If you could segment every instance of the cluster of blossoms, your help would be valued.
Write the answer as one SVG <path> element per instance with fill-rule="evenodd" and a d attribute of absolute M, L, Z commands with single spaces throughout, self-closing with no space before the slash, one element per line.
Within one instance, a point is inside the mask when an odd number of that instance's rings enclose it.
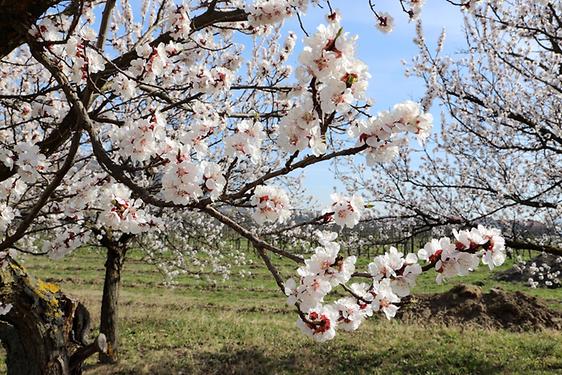
<path fill-rule="evenodd" d="M 220 93 L 231 88 L 233 72 L 225 67 L 215 67 L 208 69 L 203 66 L 201 67 L 192 67 L 191 72 L 193 86 L 201 92 L 211 94 Z"/>
<path fill-rule="evenodd" d="M 60 259 L 82 245 L 89 243 L 95 243 L 98 239 L 93 233 L 102 233 L 108 236 L 116 235 L 120 233 L 139 234 L 155 230 L 163 226 L 163 220 L 148 212 L 142 201 L 131 197 L 131 192 L 125 185 L 111 181 L 101 174 L 95 173 L 91 175 L 81 176 L 80 181 L 74 187 L 73 194 L 63 207 L 53 206 L 53 217 L 59 221 L 69 223 L 61 230 L 53 231 L 42 237 L 41 250 L 49 254 L 51 259 Z M 84 167 L 82 171 L 88 171 L 88 167 Z"/>
<path fill-rule="evenodd" d="M 70 37 L 65 47 L 67 56 L 70 57 L 72 64 L 72 73 L 71 77 L 72 81 L 78 84 L 85 82 L 88 77 L 88 73 L 96 73 L 103 70 L 105 67 L 105 63 L 103 57 L 94 49 L 85 47 L 91 41 L 86 39 L 79 39 L 75 37 Z"/>
<path fill-rule="evenodd" d="M 138 45 L 135 49 L 136 54 L 140 57 L 131 62 L 131 66 L 129 69 L 129 75 L 142 80 L 148 83 L 156 83 L 158 78 L 171 73 L 174 67 L 173 61 L 170 59 L 176 52 L 177 48 L 173 42 L 167 44 L 159 43 L 157 47 L 153 47 L 147 43 Z"/>
<path fill-rule="evenodd" d="M 329 115 L 336 110 L 343 113 L 347 111 L 353 102 L 366 99 L 365 95 L 369 80 L 371 76 L 368 72 L 368 67 L 364 62 L 356 58 L 356 45 L 357 36 L 352 36 L 345 32 L 340 24 L 340 16 L 336 12 L 328 16 L 328 24 L 319 26 L 316 33 L 310 37 L 305 38 L 303 50 L 299 57 L 300 65 L 297 70 L 297 78 L 303 86 L 312 80 L 315 81 L 313 89 L 317 91 L 322 112 Z M 318 107 L 313 109 L 317 111 Z"/>
<path fill-rule="evenodd" d="M 243 120 L 237 124 L 237 128 L 235 134 L 225 139 L 225 151 L 228 156 L 244 158 L 248 156 L 253 163 L 257 163 L 260 159 L 261 153 L 260 147 L 262 142 L 266 137 L 263 126 L 260 122 L 254 122 Z"/>
<path fill-rule="evenodd" d="M 424 113 L 419 103 L 411 101 L 405 101 L 405 102 L 397 104 L 389 111 L 384 111 L 366 121 L 357 122 L 356 126 L 351 127 L 348 132 L 350 136 L 359 139 L 359 144 L 369 146 L 366 152 L 367 164 L 372 165 L 378 162 L 391 160 L 398 154 L 399 146 L 405 143 L 405 139 L 398 136 L 400 133 L 414 133 L 421 143 L 427 138 L 431 131 L 433 119 L 431 113 Z"/>
<path fill-rule="evenodd" d="M 345 197 L 333 192 L 331 196 L 332 202 L 331 207 L 325 211 L 326 219 L 333 219 L 336 224 L 343 228 L 346 227 L 352 228 L 359 223 L 364 206 L 364 202 L 361 196 L 355 195 L 351 197 Z"/>
<path fill-rule="evenodd" d="M 166 122 L 163 116 L 159 111 L 155 111 L 153 115 L 148 119 L 130 120 L 126 120 L 124 125 L 119 128 L 113 133 L 115 136 L 115 142 L 119 148 L 120 152 L 123 157 L 130 157 L 132 161 L 138 162 L 147 160 L 156 155 L 161 148 L 166 136 L 165 131 Z"/>
<path fill-rule="evenodd" d="M 301 94 L 291 103 L 291 109 L 288 114 L 279 124 L 279 145 L 285 151 L 290 152 L 301 151 L 310 147 L 315 155 L 323 154 L 326 150 L 325 135 L 327 128 L 330 124 L 330 116 L 336 112 L 343 113 L 347 112 L 352 104 L 361 100 L 366 100 L 365 95 L 370 75 L 366 64 L 355 57 L 355 38 L 344 32 L 340 24 L 340 18 L 338 14 L 334 13 L 328 17 L 328 25 L 320 25 L 314 35 L 305 38 L 303 51 L 299 57 L 300 65 L 297 69 L 297 79 L 302 90 L 295 91 Z"/>
<path fill-rule="evenodd" d="M 279 125 L 279 146 L 285 151 L 292 153 L 298 151 L 302 151 L 310 147 L 312 151 L 315 155 L 322 155 L 326 150 L 326 145 L 321 136 L 320 127 L 320 122 L 317 113 L 311 110 L 313 107 L 312 99 L 308 97 L 304 97 L 300 101 L 296 102 L 288 113 L 281 121 Z"/>
<path fill-rule="evenodd" d="M 489 229 L 479 224 L 479 226 L 468 231 L 453 231 L 455 241 L 453 242 L 448 238 L 444 237 L 439 240 L 434 239 L 426 244 L 425 247 L 418 252 L 418 257 L 430 264 L 434 265 L 437 273 L 436 282 L 440 284 L 448 278 L 455 276 L 462 276 L 466 275 L 477 267 L 481 258 L 483 264 L 488 266 L 490 270 L 504 263 L 506 257 L 505 250 L 505 241 L 498 229 Z"/>
<path fill-rule="evenodd" d="M 227 126 L 224 120 L 215 110 L 214 112 L 211 105 L 201 102 L 197 102 L 192 104 L 193 113 L 189 131 L 181 135 L 179 139 L 185 147 L 191 147 L 197 154 L 200 159 L 204 159 L 208 156 L 209 148 L 206 141 L 210 135 L 216 134 L 223 130 Z"/>
<path fill-rule="evenodd" d="M 73 225 L 68 227 L 67 227 L 65 231 L 56 233 L 55 237 L 49 240 L 45 240 L 42 245 L 42 250 L 48 253 L 49 257 L 54 260 L 62 259 L 65 256 L 74 250 L 88 242 L 91 238 L 92 232 L 88 230 L 85 230 L 78 225 Z"/>
<path fill-rule="evenodd" d="M 32 141 L 23 141 L 17 143 L 14 148 L 14 154 L 12 154 L 7 150 L 0 150 L 0 162 L 10 169 L 14 169 L 14 165 L 18 167 L 18 173 L 25 183 L 32 184 L 39 178 L 40 172 L 45 170 L 47 166 L 46 157 L 40 151 L 39 147 Z"/>
<path fill-rule="evenodd" d="M 562 256 L 560 256 L 555 258 L 553 264 L 549 264 L 545 262 L 540 263 L 534 262 L 529 263 L 519 259 L 517 266 L 515 267 L 522 273 L 527 271 L 530 277 L 528 278 L 527 283 L 533 288 L 537 288 L 542 286 L 550 288 L 558 288 L 562 287 L 561 275 L 562 273 Z"/>
<path fill-rule="evenodd" d="M 179 140 L 174 140 L 166 136 L 165 130 L 166 124 L 164 119 L 160 112 L 154 111 L 150 118 L 133 121 L 125 121 L 125 125 L 114 132 L 113 141 L 118 145 L 121 157 L 129 158 L 135 162 L 141 162 L 156 159 L 163 161 L 164 166 L 161 177 L 161 195 L 167 201 L 179 204 L 188 204 L 206 194 L 214 201 L 222 194 L 226 181 L 219 164 L 209 161 L 197 161 L 192 159 L 191 150 L 195 151 L 200 156 L 205 155 L 208 150 L 207 145 L 200 140 L 206 135 L 212 133 L 219 128 L 208 119 L 196 117 L 192 132 L 187 133 Z M 234 155 L 247 153 L 256 160 L 259 158 L 259 141 L 265 136 L 259 123 L 251 124 L 243 120 L 238 126 L 238 132 L 233 135 L 228 142 Z M 197 111 L 203 112 L 198 106 L 194 106 Z"/>
<path fill-rule="evenodd" d="M 124 184 L 110 184 L 101 192 L 101 202 L 105 203 L 104 210 L 99 218 L 100 223 L 109 228 L 120 231 L 124 233 L 138 234 L 146 231 L 161 224 L 161 219 L 154 217 L 143 210 L 141 200 L 131 198 L 131 192 Z"/>
<path fill-rule="evenodd" d="M 179 6 L 170 18 L 171 28 L 171 36 L 175 39 L 188 39 L 191 31 L 191 21 L 188 13 L 189 9 L 183 6 Z"/>
<path fill-rule="evenodd" d="M 253 218 L 258 224 L 262 224 L 266 222 L 277 222 L 284 223 L 290 216 L 290 204 L 288 195 L 283 189 L 272 186 L 258 186 L 255 190 L 251 203 L 256 206 L 253 214 Z"/>
<path fill-rule="evenodd" d="M 202 185 L 203 181 L 202 172 L 200 165 L 191 161 L 187 155 L 179 153 L 177 157 L 171 160 L 162 177 L 162 193 L 165 200 L 178 204 L 188 204 L 199 197 L 203 194 Z"/>
<path fill-rule="evenodd" d="M 292 101 L 288 114 L 279 122 L 279 135 L 278 142 L 281 149 L 287 152 L 292 153 L 310 148 L 314 155 L 323 154 L 326 150 L 326 133 L 335 112 L 346 114 L 354 103 L 369 100 L 365 95 L 370 76 L 367 65 L 355 57 L 355 38 L 344 32 L 340 24 L 340 16 L 333 12 L 328 18 L 328 25 L 320 25 L 314 35 L 305 38 L 303 51 L 298 58 L 301 64 L 297 70 L 297 77 L 301 90 L 296 90 L 300 95 Z M 431 114 L 423 112 L 419 104 L 409 101 L 397 105 L 390 111 L 386 111 L 368 119 L 355 121 L 349 129 L 349 136 L 359 140 L 360 145 L 367 144 L 366 156 L 369 163 L 389 160 L 397 154 L 399 145 L 404 139 L 396 137 L 400 133 L 414 133 L 420 140 L 424 140 L 430 133 L 432 121 Z"/>
<path fill-rule="evenodd" d="M 246 10 L 249 14 L 249 21 L 251 25 L 256 26 L 280 23 L 287 18 L 291 17 L 296 12 L 294 11 L 306 12 L 307 7 L 310 0 L 256 0 L 246 5 Z"/>
<path fill-rule="evenodd" d="M 434 268 L 438 275 L 436 282 L 440 283 L 447 277 L 466 275 L 477 267 L 480 260 L 491 268 L 501 264 L 505 258 L 504 240 L 497 230 L 480 226 L 471 230 L 454 231 L 455 240 L 445 237 L 428 242 L 417 254 L 409 254 L 405 256 L 393 247 L 385 254 L 377 256 L 368 266 L 368 274 L 355 274 L 355 256 L 346 257 L 340 256 L 340 245 L 334 242 L 338 236 L 334 233 L 317 232 L 321 246 L 316 248 L 313 256 L 305 261 L 305 265 L 297 270 L 299 280 L 290 279 L 285 282 L 285 292 L 288 297 L 288 304 L 298 306 L 300 317 L 296 324 L 305 334 L 320 342 L 332 339 L 339 328 L 347 331 L 356 330 L 364 320 L 376 312 L 380 312 L 390 319 L 396 315 L 401 299 L 409 295 L 422 271 Z M 342 298 L 332 303 L 325 303 L 324 299 L 333 289 L 340 285 L 352 296 Z M 368 277 L 371 283 L 353 283 L 349 286 L 345 285 L 355 276 Z M 427 261 L 423 269 L 418 260 Z"/>
<path fill-rule="evenodd" d="M 102 56 L 93 46 L 98 35 L 90 25 L 95 21 L 95 15 L 91 5 L 85 5 L 82 10 L 84 17 L 90 21 L 78 30 L 76 34 L 69 36 L 65 44 L 57 43 L 72 21 L 70 18 L 54 18 L 44 17 L 38 24 L 33 26 L 29 33 L 35 38 L 46 43 L 48 49 L 56 56 L 66 56 L 65 63 L 60 65 L 63 71 L 71 80 L 74 84 L 81 84 L 85 83 L 89 75 L 102 71 L 105 67 L 105 61 Z"/>
<path fill-rule="evenodd" d="M 6 230 L 8 226 L 14 219 L 19 213 L 18 210 L 11 207 L 3 203 L 0 203 L 0 232 L 4 232 Z"/>
<path fill-rule="evenodd" d="M 409 295 L 411 289 L 415 286 L 417 276 L 422 273 L 422 269 L 418 262 L 418 257 L 412 253 L 405 256 L 392 246 L 386 254 L 375 257 L 373 262 L 369 264 L 368 269 L 374 280 L 379 281 L 386 279 L 388 280 L 392 290 L 398 297 L 405 297 Z"/>

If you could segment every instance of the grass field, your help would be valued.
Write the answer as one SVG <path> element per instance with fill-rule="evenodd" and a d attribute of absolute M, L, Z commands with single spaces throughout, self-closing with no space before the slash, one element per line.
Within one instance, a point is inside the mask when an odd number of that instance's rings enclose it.
<path fill-rule="evenodd" d="M 503 331 L 469 329 L 465 327 L 443 327 L 435 325 L 415 325 L 373 318 L 352 334 L 339 333 L 333 341 L 318 345 L 300 334 L 295 324 L 296 316 L 286 304 L 266 270 L 257 260 L 252 267 L 253 276 L 243 278 L 233 273 L 231 280 L 215 284 L 192 278 L 181 278 L 176 288 L 164 288 L 162 277 L 155 267 L 141 262 L 139 254 L 132 253 L 126 261 L 120 307 L 121 339 L 121 361 L 116 366 L 101 366 L 90 360 L 86 374 L 391 374 L 551 374 L 562 373 L 562 332 L 551 331 L 518 333 Z M 83 300 L 91 312 L 97 327 L 103 281 L 103 252 L 93 249 L 81 249 L 63 260 L 55 262 L 40 258 L 26 258 L 25 265 L 32 274 L 60 284 L 66 292 Z M 489 272 L 482 268 L 464 279 L 458 278 L 443 286 L 436 286 L 433 273 L 421 277 L 416 293 L 441 292 L 460 282 L 480 282 L 485 290 L 498 285 L 511 290 L 520 290 L 546 298 L 553 307 L 562 309 L 562 290 L 534 290 L 521 285 L 496 282 L 489 277 Z M 283 266 L 284 275 L 288 276 L 294 267 Z"/>

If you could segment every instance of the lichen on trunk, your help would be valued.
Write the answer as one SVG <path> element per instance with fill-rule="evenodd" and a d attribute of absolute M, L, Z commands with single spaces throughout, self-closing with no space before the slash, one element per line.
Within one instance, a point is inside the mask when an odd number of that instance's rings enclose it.
<path fill-rule="evenodd" d="M 10 309 L 0 317 L 0 339 L 6 349 L 8 374 L 27 375 L 36 375 L 81 374 L 83 361 L 90 355 L 106 349 L 105 337 L 101 334 L 91 345 L 83 341 L 89 330 L 89 324 L 83 324 L 84 316 L 87 312 L 84 306 L 76 300 L 64 294 L 58 286 L 33 277 L 16 261 L 3 252 L 0 262 L 0 301 L 4 306 L 11 305 Z"/>

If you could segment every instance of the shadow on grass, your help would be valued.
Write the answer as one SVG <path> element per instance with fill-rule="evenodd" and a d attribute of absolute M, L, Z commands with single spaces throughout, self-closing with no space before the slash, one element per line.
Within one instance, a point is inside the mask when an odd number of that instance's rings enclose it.
<path fill-rule="evenodd" d="M 442 357 L 431 360 L 419 358 L 413 350 L 402 354 L 394 351 L 386 351 L 367 353 L 352 345 L 335 348 L 313 345 L 291 353 L 277 355 L 271 352 L 265 353 L 260 347 L 230 349 L 226 347 L 218 352 L 199 352 L 189 359 L 180 354 L 175 356 L 173 350 L 165 354 L 158 362 L 144 363 L 141 368 L 131 364 L 121 364 L 117 368 L 92 366 L 95 374 L 118 374 L 125 375 L 140 374 L 169 375 L 173 374 L 184 375 L 190 374 L 227 375 L 312 374 L 325 373 L 329 375 L 350 374 L 493 374 L 502 373 L 502 368 L 487 361 L 483 358 L 478 358 L 468 353 L 448 357 L 448 353 L 442 353 Z"/>
<path fill-rule="evenodd" d="M 225 349 L 219 352 L 213 353 L 201 353 L 196 360 L 199 362 L 198 372 L 207 374 L 236 375 L 248 374 L 257 375 L 274 374 L 282 372 L 287 373 L 295 373 L 299 371 L 296 355 L 292 354 L 278 357 L 264 354 L 259 348 L 251 348 L 247 349 L 240 349 L 232 351 Z"/>

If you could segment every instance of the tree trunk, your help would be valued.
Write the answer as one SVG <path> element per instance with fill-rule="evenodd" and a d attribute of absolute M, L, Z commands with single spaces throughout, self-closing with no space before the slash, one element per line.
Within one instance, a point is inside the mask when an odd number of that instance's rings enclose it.
<path fill-rule="evenodd" d="M 121 272 L 127 248 L 126 243 L 113 242 L 104 244 L 107 250 L 107 256 L 105 266 L 105 275 L 100 318 L 100 332 L 106 336 L 108 345 L 108 349 L 106 353 L 100 353 L 99 358 L 100 362 L 105 363 L 115 363 L 118 359 L 118 308 L 119 294 L 121 279 Z"/>
<path fill-rule="evenodd" d="M 33 278 L 27 274 L 26 270 L 9 256 L 3 256 L 0 260 L 0 301 L 3 307 L 11 305 L 10 309 L 0 317 L 0 338 L 7 353 L 6 363 L 9 375 L 74 375 L 82 373 L 82 362 L 90 355 L 105 349 L 105 338 L 101 334 L 93 344 L 84 345 L 84 336 L 89 332 L 89 316 L 84 306 L 66 295 L 55 285 Z"/>
<path fill-rule="evenodd" d="M 3 9 L 0 13 L 0 58 L 3 58 L 16 48 L 25 42 L 25 35 L 21 30 L 28 30 L 36 22 L 39 17 L 51 7 L 57 5 L 62 0 L 0 0 L 0 9 Z"/>

